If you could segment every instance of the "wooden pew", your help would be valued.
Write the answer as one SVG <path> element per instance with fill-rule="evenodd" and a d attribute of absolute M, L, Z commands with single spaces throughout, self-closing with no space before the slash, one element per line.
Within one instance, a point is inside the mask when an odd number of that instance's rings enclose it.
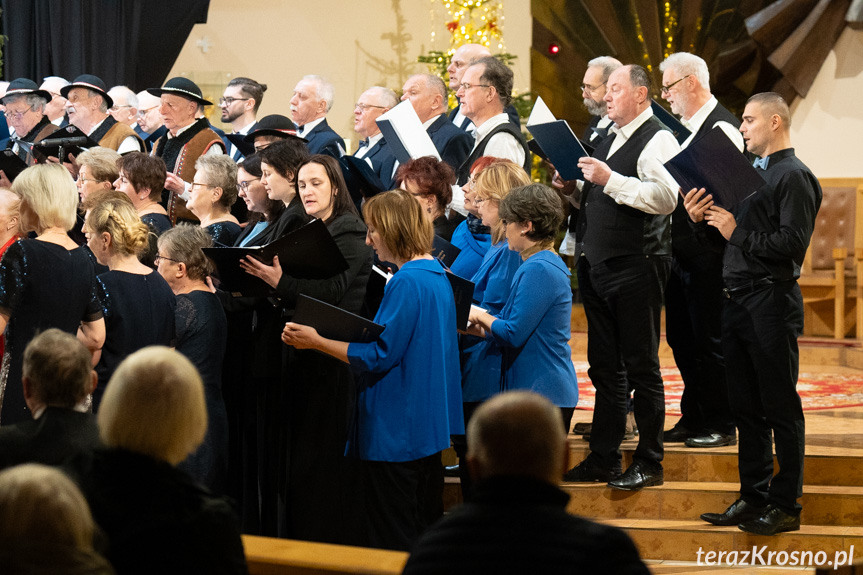
<path fill-rule="evenodd" d="M 345 546 L 256 536 L 242 535 L 250 575 L 346 575 L 350 574 L 375 575 L 396 575 L 400 574 L 408 558 L 408 553 L 404 552 Z"/>

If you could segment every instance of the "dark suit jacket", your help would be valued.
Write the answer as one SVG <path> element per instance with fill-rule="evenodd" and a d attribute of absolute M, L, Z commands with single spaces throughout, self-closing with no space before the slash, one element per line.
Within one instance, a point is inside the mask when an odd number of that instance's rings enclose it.
<path fill-rule="evenodd" d="M 302 135 L 308 142 L 307 146 L 310 154 L 324 154 L 329 155 L 337 159 L 341 156 L 345 146 L 344 140 L 330 127 L 325 119 L 307 134 Z"/>
<path fill-rule="evenodd" d="M 384 191 L 392 189 L 394 183 L 393 172 L 396 159 L 385 139 L 381 138 L 365 155 L 362 159 L 371 161 L 373 170 L 384 186 Z"/>
<path fill-rule="evenodd" d="M 566 506 L 569 496 L 556 487 L 532 478 L 499 476 L 478 483 L 473 499 L 457 508 L 428 529 L 415 545 L 402 575 L 487 573 L 506 574 L 613 573 L 617 575 L 649 575 L 649 570 L 641 561 L 633 543 L 625 533 L 617 528 L 596 523 L 567 513 Z"/>
<path fill-rule="evenodd" d="M 455 126 L 443 113 L 428 127 L 427 132 L 441 157 L 442 161 L 450 165 L 456 172 L 469 154 L 475 142 L 469 134 Z"/>
<path fill-rule="evenodd" d="M 47 407 L 39 419 L 20 422 L 18 424 L 0 427 L 0 470 L 24 463 L 38 463 L 55 466 L 62 465 L 83 452 L 92 451 L 99 443 L 99 434 L 94 415 L 59 407 Z"/>

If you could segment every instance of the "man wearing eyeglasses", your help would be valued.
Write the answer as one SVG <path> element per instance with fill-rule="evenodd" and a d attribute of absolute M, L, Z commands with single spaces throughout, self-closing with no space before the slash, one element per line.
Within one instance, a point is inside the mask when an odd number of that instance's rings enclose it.
<path fill-rule="evenodd" d="M 231 124 L 233 134 L 246 136 L 257 127 L 256 116 L 263 99 L 264 93 L 267 89 L 267 85 L 259 83 L 249 78 L 241 77 L 236 77 L 229 82 L 219 101 L 222 122 Z M 228 148 L 228 154 L 237 162 L 245 156 L 229 139 L 225 138 L 225 143 Z"/>
<path fill-rule="evenodd" d="M 677 205 L 678 185 L 662 165 L 681 150 L 672 133 L 654 117 L 651 106 L 649 73 L 641 66 L 631 65 L 618 68 L 608 78 L 605 100 L 609 117 L 614 123 L 608 136 L 598 143 L 593 156 L 578 160 L 584 177 L 576 229 L 577 275 L 588 323 L 588 345 L 589 375 L 596 390 L 596 406 L 593 417 L 588 458 L 565 474 L 564 480 L 576 482 L 607 482 L 608 487 L 630 491 L 663 484 L 663 433 L 665 410 L 664 393 L 658 353 L 663 295 L 671 264 L 670 215 Z M 625 434 L 628 388 L 634 389 L 634 413 L 640 435 L 632 463 L 622 475 L 620 444 Z"/>
<path fill-rule="evenodd" d="M 458 92 L 464 74 L 468 67 L 475 61 L 492 55 L 488 47 L 478 44 L 463 44 L 453 53 L 447 71 L 449 79 L 449 87 L 454 93 Z M 449 113 L 448 117 L 456 127 L 472 135 L 475 129 L 474 123 L 464 115 L 459 102 Z M 515 126 L 521 128 L 517 110 L 510 104 L 504 110 L 508 115 L 510 121 Z"/>
<path fill-rule="evenodd" d="M 467 182 L 473 162 L 481 156 L 490 156 L 507 159 L 522 166 L 529 175 L 531 158 L 526 141 L 519 128 L 511 124 L 505 109 L 512 101 L 513 72 L 497 58 L 489 56 L 475 61 L 465 71 L 457 93 L 460 103 L 461 112 L 475 124 L 475 144 L 469 156 L 457 171 L 457 183 L 460 187 Z"/>
<path fill-rule="evenodd" d="M 307 146 L 310 154 L 327 154 L 337 159 L 345 154 L 345 142 L 327 123 L 326 116 L 332 107 L 334 100 L 334 86 L 323 77 L 314 75 L 307 75 L 296 85 L 290 103 L 291 118 L 298 128 L 297 136 L 304 139 L 308 142 Z"/>
<path fill-rule="evenodd" d="M 147 148 L 147 152 L 151 152 L 154 143 L 168 131 L 165 127 L 159 110 L 161 105 L 160 99 L 144 90 L 136 94 L 138 102 L 137 123 L 136 131 L 142 137 Z"/>
<path fill-rule="evenodd" d="M 65 107 L 70 123 L 78 128 L 100 146 L 112 149 L 122 154 L 134 151 L 143 151 L 145 147 L 140 137 L 126 124 L 117 122 L 108 112 L 114 105 L 113 99 L 109 96 L 104 82 L 96 76 L 86 74 L 78 77 L 70 84 L 61 89 L 61 93 L 67 100 Z"/>
<path fill-rule="evenodd" d="M 10 149 L 28 164 L 33 162 L 33 158 L 24 142 L 32 144 L 41 140 L 58 129 L 52 124 L 43 113 L 46 103 L 50 98 L 50 94 L 43 90 L 38 89 L 35 83 L 28 79 L 20 78 L 11 82 L 5 94 L 0 100 L 5 109 L 4 114 L 9 126 L 14 129 L 15 136 L 8 140 L 6 147 Z M 8 187 L 12 184 L 4 172 L 0 169 L 0 186 Z"/>
<path fill-rule="evenodd" d="M 387 190 L 393 186 L 393 178 L 396 159 L 376 123 L 378 117 L 398 104 L 398 98 L 392 90 L 375 85 L 361 94 L 355 106 L 354 113 L 354 128 L 361 140 L 354 157 L 365 160 L 372 168 Z"/>
<path fill-rule="evenodd" d="M 59 127 L 64 127 L 69 124 L 64 110 L 66 100 L 60 93 L 61 89 L 69 84 L 67 80 L 58 76 L 49 76 L 44 79 L 40 89 L 48 92 L 52 97 L 45 107 L 45 114 L 52 123 Z"/>
<path fill-rule="evenodd" d="M 722 258 L 725 243 L 718 230 L 706 228 L 697 234 L 691 225 L 680 197 L 672 219 L 672 267 L 666 291 L 666 322 L 667 338 L 684 383 L 684 390 L 681 402 L 682 417 L 673 428 L 664 433 L 664 442 L 684 442 L 687 447 L 710 448 L 736 444 L 736 431 L 729 401 L 721 337 L 721 312 L 723 299 Z M 717 101 L 710 91 L 708 67 L 703 59 L 690 53 L 674 53 L 659 65 L 663 75 L 662 97 L 670 103 L 672 112 L 681 116 L 681 123 L 693 133 L 682 144 L 683 149 L 715 128 L 721 129 L 742 153 L 744 146 L 743 137 L 739 131 L 740 121 Z"/>

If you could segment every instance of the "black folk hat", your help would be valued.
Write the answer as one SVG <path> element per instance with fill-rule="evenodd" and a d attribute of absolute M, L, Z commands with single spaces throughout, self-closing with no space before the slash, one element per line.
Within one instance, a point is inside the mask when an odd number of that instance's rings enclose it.
<path fill-rule="evenodd" d="M 159 97 L 164 94 L 173 94 L 204 105 L 211 105 L 213 103 L 203 98 L 202 92 L 198 85 L 187 78 L 179 77 L 174 77 L 166 82 L 163 87 L 147 89 L 147 92 L 155 96 Z"/>
<path fill-rule="evenodd" d="M 273 114 L 264 117 L 259 121 L 254 131 L 250 133 L 243 138 L 245 142 L 253 143 L 256 137 L 267 135 L 274 135 L 282 138 L 295 137 L 307 142 L 304 138 L 297 137 L 297 127 L 290 119 L 282 115 L 277 114 Z"/>
<path fill-rule="evenodd" d="M 101 95 L 105 101 L 108 108 L 113 107 L 113 100 L 108 94 L 108 90 L 102 79 L 94 75 L 85 74 L 79 76 L 70 84 L 62 88 L 60 92 L 63 97 L 68 99 L 69 92 L 73 89 L 79 87 L 88 89 Z"/>
<path fill-rule="evenodd" d="M 19 78 L 14 80 L 10 83 L 4 96 L 0 99 L 0 103 L 5 104 L 8 97 L 16 95 L 26 95 L 33 94 L 42 97 L 49 103 L 52 99 L 52 95 L 47 91 L 39 89 L 36 83 L 29 79 L 23 78 Z"/>

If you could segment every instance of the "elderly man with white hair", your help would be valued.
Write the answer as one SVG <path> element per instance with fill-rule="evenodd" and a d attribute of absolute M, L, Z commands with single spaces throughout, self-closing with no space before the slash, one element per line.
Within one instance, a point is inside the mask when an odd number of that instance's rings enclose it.
<path fill-rule="evenodd" d="M 315 75 L 307 75 L 302 78 L 295 87 L 290 103 L 291 118 L 298 128 L 297 136 L 307 139 L 309 154 L 326 154 L 339 159 L 345 152 L 345 145 L 343 140 L 327 123 L 326 116 L 332 107 L 334 100 L 334 86 L 323 77 Z"/>
<path fill-rule="evenodd" d="M 736 444 L 736 431 L 729 402 L 726 372 L 721 340 L 721 312 L 723 299 L 722 256 L 725 242 L 717 230 L 707 229 L 705 234 L 695 233 L 680 197 L 672 219 L 672 266 L 666 290 L 666 321 L 667 337 L 684 382 L 684 390 L 681 405 L 682 418 L 662 436 L 665 442 L 685 442 L 686 447 L 701 448 L 719 447 Z M 743 137 L 739 131 L 740 121 L 717 101 L 710 91 L 708 68 L 704 60 L 693 54 L 681 52 L 672 54 L 659 65 L 663 75 L 662 97 L 670 103 L 672 112 L 681 116 L 681 121 L 692 133 L 682 144 L 683 149 L 715 128 L 721 129 L 739 150 L 744 150 Z"/>
<path fill-rule="evenodd" d="M 46 105 L 45 114 L 52 123 L 58 127 L 62 127 L 68 124 L 65 111 L 66 98 L 61 94 L 61 90 L 70 84 L 67 79 L 57 76 L 49 76 L 44 79 L 40 89 L 48 92 L 52 98 Z"/>
<path fill-rule="evenodd" d="M 34 143 L 42 140 L 57 129 L 44 114 L 44 110 L 47 103 L 51 98 L 50 93 L 37 88 L 36 84 L 31 79 L 19 78 L 12 81 L 9 85 L 4 96 L 0 99 L 5 108 L 5 115 L 10 127 L 15 129 L 15 135 L 9 146 L 15 153 L 21 155 L 23 160 L 27 158 L 26 146 L 21 145 L 17 142 Z"/>
<path fill-rule="evenodd" d="M 376 122 L 377 118 L 398 104 L 398 98 L 392 90 L 378 86 L 374 86 L 363 92 L 355 105 L 354 114 L 354 128 L 361 140 L 359 147 L 354 156 L 363 159 L 370 164 L 375 173 L 380 179 L 386 190 L 392 186 L 396 160 Z"/>

